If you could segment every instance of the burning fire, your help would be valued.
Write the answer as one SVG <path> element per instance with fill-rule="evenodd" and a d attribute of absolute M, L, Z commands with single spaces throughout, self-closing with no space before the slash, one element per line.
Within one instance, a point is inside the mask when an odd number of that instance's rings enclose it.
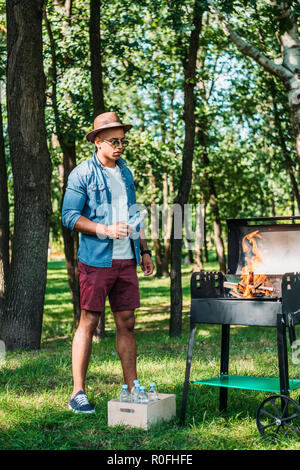
<path fill-rule="evenodd" d="M 262 257 L 258 245 L 258 239 L 263 239 L 258 229 L 246 235 L 242 241 L 242 249 L 245 256 L 246 265 L 242 268 L 241 281 L 231 289 L 234 296 L 249 298 L 265 296 L 272 296 L 273 288 L 264 284 L 267 279 L 267 276 L 263 274 L 254 274 L 258 265 L 262 262 Z"/>

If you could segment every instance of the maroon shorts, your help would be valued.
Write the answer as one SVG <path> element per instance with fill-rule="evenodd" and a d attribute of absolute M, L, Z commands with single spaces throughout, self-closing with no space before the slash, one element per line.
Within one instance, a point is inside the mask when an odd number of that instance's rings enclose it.
<path fill-rule="evenodd" d="M 106 298 L 108 296 L 112 312 L 127 310 L 133 310 L 140 307 L 139 287 L 137 273 L 136 269 L 137 265 L 135 259 L 121 260 L 112 260 L 112 267 L 96 267 L 90 266 L 78 261 L 78 271 L 80 287 L 80 299 L 81 309 L 97 312 L 104 311 Z"/>

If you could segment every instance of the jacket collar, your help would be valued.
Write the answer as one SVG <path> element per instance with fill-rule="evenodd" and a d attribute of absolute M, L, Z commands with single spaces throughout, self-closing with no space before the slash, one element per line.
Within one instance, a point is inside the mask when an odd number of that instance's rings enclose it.
<path fill-rule="evenodd" d="M 93 160 L 96 165 L 100 166 L 101 169 L 103 169 L 105 168 L 98 158 L 96 154 L 96 150 L 95 149 L 93 156 Z M 116 164 L 121 168 L 125 166 L 126 164 L 126 160 L 121 157 L 117 160 Z"/>

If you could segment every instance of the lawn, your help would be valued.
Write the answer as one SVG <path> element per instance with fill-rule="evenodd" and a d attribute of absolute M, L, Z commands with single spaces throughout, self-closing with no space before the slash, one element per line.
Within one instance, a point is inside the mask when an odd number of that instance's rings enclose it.
<path fill-rule="evenodd" d="M 147 386 L 153 379 L 162 393 L 176 393 L 177 405 L 177 417 L 172 422 L 154 425 L 149 431 L 122 427 L 108 428 L 107 423 L 107 401 L 118 396 L 122 382 L 121 366 L 115 350 L 115 331 L 111 313 L 107 307 L 106 339 L 94 343 L 87 381 L 87 389 L 90 400 L 95 406 L 96 414 L 89 416 L 74 415 L 67 408 L 72 386 L 71 356 L 72 328 L 72 310 L 64 262 L 49 262 L 41 350 L 32 352 L 8 352 L 5 362 L 0 367 L 0 449 L 97 449 L 101 450 L 134 449 L 168 450 L 173 449 L 300 449 L 300 440 L 279 440 L 275 443 L 267 442 L 260 437 L 256 427 L 255 416 L 258 407 L 268 393 L 229 389 L 228 411 L 221 415 L 218 410 L 218 388 L 195 385 L 191 385 L 185 427 L 181 428 L 179 422 L 189 331 L 189 282 L 191 274 L 188 266 L 183 268 L 184 305 L 182 338 L 169 338 L 168 332 L 169 306 L 169 279 L 144 278 L 140 271 L 141 305 L 136 314 L 136 335 L 138 347 L 138 371 L 140 382 Z M 278 377 L 276 333 L 274 328 L 231 327 L 230 372 L 241 375 L 261 375 Z M 191 379 L 207 378 L 219 374 L 220 326 L 197 325 Z M 299 367 L 290 361 L 290 378 L 299 377 Z M 298 391 L 293 391 L 290 396 L 298 401 Z"/>

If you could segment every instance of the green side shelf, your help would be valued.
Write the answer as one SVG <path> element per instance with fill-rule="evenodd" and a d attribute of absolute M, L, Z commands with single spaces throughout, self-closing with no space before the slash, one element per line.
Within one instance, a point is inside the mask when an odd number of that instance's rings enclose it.
<path fill-rule="evenodd" d="M 279 378 L 259 377 L 249 376 L 227 375 L 223 375 L 221 376 L 207 379 L 203 380 L 196 380 L 190 381 L 190 383 L 222 387 L 235 388 L 239 389 L 256 390 L 263 391 L 280 393 L 280 385 Z M 296 390 L 294 389 L 300 388 L 300 380 L 296 379 L 289 379 L 289 391 Z"/>

